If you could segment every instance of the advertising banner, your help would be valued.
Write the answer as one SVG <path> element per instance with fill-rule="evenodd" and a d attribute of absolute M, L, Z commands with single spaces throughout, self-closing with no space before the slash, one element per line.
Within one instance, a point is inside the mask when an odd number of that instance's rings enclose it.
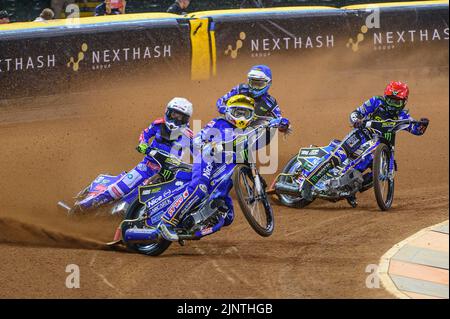
<path fill-rule="evenodd" d="M 448 66 L 448 42 L 449 36 L 448 19 L 448 2 L 447 4 L 386 6 L 350 9 L 331 9 L 298 11 L 273 13 L 269 12 L 234 14 L 210 14 L 210 36 L 215 44 L 212 63 L 213 75 L 221 75 L 221 71 L 229 69 L 239 62 L 246 61 L 250 64 L 257 63 L 269 63 L 286 57 L 331 56 L 335 62 L 334 67 L 343 68 L 368 68 L 435 67 Z M 399 64 L 398 58 L 404 58 L 405 65 Z"/>
<path fill-rule="evenodd" d="M 279 8 L 256 10 L 234 10 L 199 12 L 188 17 L 108 22 L 97 24 L 83 24 L 79 26 L 50 28 L 30 27 L 23 30 L 0 31 L 0 98 L 53 94 L 69 90 L 81 90 L 85 87 L 143 74 L 151 81 L 161 75 L 175 76 L 179 79 L 207 80 L 212 77 L 223 75 L 225 71 L 245 65 L 285 61 L 286 57 L 302 59 L 311 56 L 327 59 L 334 68 L 380 69 L 426 67 L 448 67 L 449 14 L 448 3 L 436 1 L 427 3 L 384 4 L 379 6 L 353 6 L 339 9 L 327 7 Z"/>
<path fill-rule="evenodd" d="M 390 62 L 402 58 L 408 67 L 437 66 L 448 66 L 449 16 L 448 4 L 406 6 L 353 9 L 347 10 L 347 19 L 351 30 L 345 44 L 349 51 L 356 55 L 363 55 L 371 62 L 368 66 L 385 67 L 405 67 L 401 63 L 394 65 Z"/>
<path fill-rule="evenodd" d="M 137 74 L 148 74 L 148 79 L 155 78 L 158 74 L 171 72 L 177 76 L 189 78 L 190 70 L 189 64 L 190 54 L 189 25 L 185 23 L 179 23 L 177 19 L 166 19 L 166 20 L 142 22 L 123 25 L 117 23 L 108 25 L 82 26 L 78 28 L 38 29 L 15 32 L 0 32 L 0 97 L 5 98 L 51 94 L 69 90 L 80 90 L 86 85 L 117 80 L 117 76 L 133 76 Z"/>
<path fill-rule="evenodd" d="M 343 36 L 348 28 L 345 13 L 340 10 L 317 10 L 319 11 L 284 12 L 280 14 L 256 14 L 251 16 L 241 15 L 233 17 L 225 16 L 213 16 L 211 30 L 215 35 L 215 39 L 217 59 L 217 73 L 235 63 L 247 59 L 267 63 L 276 59 L 283 58 L 287 55 L 300 57 L 309 54 L 329 53 L 334 51 L 336 46 L 343 41 Z"/>

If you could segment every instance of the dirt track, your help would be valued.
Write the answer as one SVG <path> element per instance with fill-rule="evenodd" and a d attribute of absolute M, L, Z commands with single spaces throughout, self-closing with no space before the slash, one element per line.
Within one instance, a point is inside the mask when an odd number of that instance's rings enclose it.
<path fill-rule="evenodd" d="M 380 256 L 394 244 L 422 228 L 448 219 L 448 137 L 449 94 L 448 89 L 448 69 L 441 73 L 434 73 L 427 70 L 373 72 L 369 75 L 362 72 L 327 74 L 318 69 L 302 81 L 289 63 L 273 66 L 275 76 L 273 94 L 296 127 L 288 142 L 280 143 L 280 165 L 284 164 L 299 146 L 328 143 L 329 139 L 343 137 L 348 131 L 347 118 L 350 111 L 370 96 L 381 93 L 386 81 L 392 78 L 407 79 L 412 90 L 409 106 L 414 117 L 428 116 L 431 122 L 427 135 L 418 138 L 403 132 L 397 140 L 397 161 L 399 165 L 394 206 L 390 213 L 379 213 L 372 191 L 359 196 L 359 207 L 353 210 L 344 202 L 334 204 L 320 201 L 301 211 L 275 205 L 276 229 L 272 238 L 261 238 L 249 228 L 239 210 L 234 224 L 215 235 L 198 242 L 189 242 L 186 247 L 173 246 L 160 258 L 152 258 L 122 252 L 106 251 L 101 243 L 110 240 L 118 221 L 102 215 L 81 216 L 70 218 L 56 208 L 56 201 L 68 200 L 100 172 L 116 173 L 130 168 L 141 159 L 134 149 L 139 133 L 156 114 L 162 114 L 163 104 L 175 94 L 192 99 L 196 106 L 196 117 L 206 121 L 215 116 L 214 100 L 240 79 L 230 77 L 223 81 L 174 85 L 172 81 L 162 80 L 157 84 L 144 81 L 132 88 L 126 85 L 119 89 L 85 93 L 20 101 L 15 105 L 0 105 L 0 197 L 0 297 L 180 297 L 343 298 L 347 297 L 380 298 L 391 297 L 382 289 L 369 289 L 365 287 L 366 265 L 377 264 Z M 81 271 L 81 289 L 66 289 L 67 264 L 78 264 Z"/>

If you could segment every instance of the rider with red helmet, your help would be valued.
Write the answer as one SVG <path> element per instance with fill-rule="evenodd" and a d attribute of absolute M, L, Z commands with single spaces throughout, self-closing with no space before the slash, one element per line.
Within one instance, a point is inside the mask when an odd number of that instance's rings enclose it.
<path fill-rule="evenodd" d="M 391 81 L 385 89 L 384 96 L 374 96 L 350 114 L 350 122 L 354 127 L 358 127 L 365 119 L 382 120 L 390 119 L 395 120 L 408 119 L 412 119 L 405 107 L 407 103 L 409 95 L 409 88 L 407 84 L 399 81 Z M 418 124 L 411 125 L 407 130 L 408 131 L 415 135 L 423 135 L 430 121 L 423 117 Z"/>
<path fill-rule="evenodd" d="M 381 121 L 390 119 L 393 120 L 409 120 L 414 121 L 405 108 L 409 95 L 409 89 L 406 83 L 398 81 L 392 81 L 386 87 L 383 96 L 374 96 L 350 114 L 350 121 L 353 127 L 358 128 L 362 126 L 365 120 L 370 120 Z M 312 200 L 312 187 L 318 179 L 313 177 L 317 174 L 326 172 L 348 158 L 355 158 L 361 146 L 367 141 L 368 135 L 362 130 L 353 130 L 342 142 L 342 148 L 343 152 L 332 158 L 325 161 L 306 177 L 309 182 L 303 187 L 302 194 L 304 199 L 308 200 Z M 405 130 L 415 135 L 424 135 L 430 121 L 426 118 L 421 118 L 421 120 L 410 125 Z M 363 173 L 370 167 L 370 159 L 359 164 L 356 168 Z M 372 181 L 372 172 L 368 172 L 363 175 L 364 180 L 363 185 L 369 185 Z M 357 205 L 354 195 L 347 198 L 348 202 L 353 206 Z"/>

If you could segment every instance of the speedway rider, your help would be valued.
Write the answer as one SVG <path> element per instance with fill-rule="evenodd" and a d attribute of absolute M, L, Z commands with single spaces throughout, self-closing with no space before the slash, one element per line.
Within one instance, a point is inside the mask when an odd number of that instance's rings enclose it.
<path fill-rule="evenodd" d="M 358 157 L 358 149 L 366 142 L 371 139 L 370 132 L 366 130 L 363 126 L 366 120 L 370 120 L 381 121 L 389 119 L 394 120 L 414 120 L 405 109 L 408 100 L 409 90 L 407 84 L 397 81 L 391 81 L 384 90 L 384 96 L 374 96 L 350 114 L 350 123 L 355 128 L 361 128 L 351 132 L 344 140 L 340 148 L 342 152 L 335 152 L 335 156 L 331 156 L 305 177 L 305 183 L 302 193 L 302 197 L 307 200 L 312 200 L 312 188 L 314 184 L 332 168 L 343 162 L 347 157 L 352 159 Z M 405 129 L 411 133 L 419 136 L 424 134 L 430 121 L 426 118 L 422 118 L 419 122 L 411 125 Z M 369 158 L 355 166 L 362 173 L 369 168 L 371 164 L 371 159 Z M 362 189 L 372 183 L 372 171 L 363 175 L 364 180 Z M 357 204 L 355 196 L 347 197 L 348 202 L 353 206 Z M 328 166 L 328 169 L 323 169 Z"/>
<path fill-rule="evenodd" d="M 189 128 L 189 121 L 193 111 L 193 104 L 185 98 L 175 97 L 167 104 L 164 118 L 157 119 L 147 128 L 142 132 L 139 138 L 138 152 L 145 154 L 152 148 L 160 149 L 170 153 L 180 158 L 185 150 L 191 150 L 193 133 Z M 108 187 L 102 192 L 94 196 L 90 196 L 83 200 L 75 203 L 75 208 L 87 209 L 96 207 L 123 197 L 144 183 L 144 181 L 159 172 L 160 166 L 151 157 L 146 155 L 144 159 L 134 168 L 113 184 Z M 150 143 L 151 137 L 153 139 Z"/>
<path fill-rule="evenodd" d="M 209 122 L 194 138 L 194 147 L 196 150 L 194 157 L 194 163 L 192 171 L 192 179 L 185 189 L 180 190 L 179 198 L 182 198 L 181 202 L 177 200 L 166 211 L 158 228 L 165 240 L 178 241 L 178 236 L 174 228 L 182 218 L 189 210 L 197 205 L 214 190 L 225 194 L 225 201 L 226 207 L 222 208 L 226 214 L 224 226 L 228 226 L 232 223 L 234 216 L 232 200 L 229 195 L 232 185 L 231 177 L 227 182 L 219 184 L 222 189 L 217 189 L 211 182 L 213 176 L 220 170 L 222 174 L 226 174 L 233 170 L 236 165 L 237 154 L 233 150 L 231 160 L 226 160 L 226 155 L 231 155 L 224 152 L 223 143 L 232 140 L 236 136 L 236 132 L 241 132 L 247 128 L 254 117 L 255 109 L 253 99 L 247 96 L 238 94 L 232 97 L 228 100 L 225 112 L 225 116 L 216 118 Z M 272 125 L 277 128 L 280 123 L 279 119 L 272 119 Z"/>
<path fill-rule="evenodd" d="M 270 68 L 265 65 L 256 65 L 251 68 L 247 76 L 247 84 L 240 84 L 222 97 L 218 99 L 216 105 L 220 114 L 225 114 L 227 110 L 227 101 L 232 97 L 238 94 L 241 94 L 253 98 L 255 102 L 255 115 L 260 116 L 278 118 L 280 122 L 279 125 L 279 131 L 285 133 L 289 131 L 290 124 L 288 119 L 282 117 L 281 111 L 275 98 L 268 93 L 272 83 L 272 73 Z"/>

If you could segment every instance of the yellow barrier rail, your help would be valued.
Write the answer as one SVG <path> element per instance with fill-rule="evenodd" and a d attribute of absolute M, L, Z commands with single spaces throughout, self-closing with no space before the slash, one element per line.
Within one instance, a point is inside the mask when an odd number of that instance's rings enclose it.
<path fill-rule="evenodd" d="M 169 19 L 201 19 L 207 17 L 211 17 L 219 15 L 242 15 L 256 13 L 274 13 L 301 12 L 315 10 L 326 10 L 333 11 L 359 9 L 364 9 L 378 7 L 401 7 L 426 5 L 445 4 L 449 4 L 449 0 L 431 0 L 427 1 L 395 2 L 354 5 L 346 6 L 339 8 L 328 6 L 302 6 L 280 7 L 253 9 L 238 9 L 216 10 L 194 12 L 183 16 L 167 13 L 160 13 L 156 12 L 148 13 L 141 13 L 93 17 L 95 16 L 86 17 L 82 16 L 77 22 L 81 25 L 90 25 L 119 22 L 130 22 L 142 20 Z M 70 20 L 66 19 L 58 19 L 45 22 L 23 22 L 0 25 L 0 31 L 26 30 L 33 29 L 37 29 L 66 26 L 71 24 Z M 85 11 L 80 14 L 85 14 Z"/>
<path fill-rule="evenodd" d="M 82 17 L 78 20 L 80 25 L 91 25 L 107 23 L 122 22 L 130 22 L 144 20 L 153 20 L 170 19 L 183 18 L 178 15 L 169 13 L 137 13 L 135 14 L 126 14 L 120 15 L 102 16 Z M 57 19 L 55 20 L 51 20 L 44 22 L 22 22 L 6 24 L 0 25 L 0 31 L 24 30 L 38 28 L 42 29 L 43 28 L 60 27 L 64 26 L 73 25 L 70 19 Z"/>
<path fill-rule="evenodd" d="M 427 1 L 421 1 L 399 2 L 392 2 L 380 3 L 366 4 L 352 5 L 341 7 L 341 9 L 361 9 L 383 7 L 398 7 L 415 6 L 428 5 L 445 4 L 449 4 L 449 0 L 429 0 Z"/>
<path fill-rule="evenodd" d="M 280 7 L 266 8 L 252 9 L 253 8 L 246 9 L 233 9 L 217 10 L 201 11 L 188 14 L 187 17 L 192 18 L 199 18 L 210 17 L 216 15 L 238 15 L 256 13 L 268 13 L 272 12 L 276 13 L 293 12 L 299 12 L 315 10 L 333 10 L 338 11 L 339 9 L 335 7 L 327 6 L 294 6 L 290 7 Z"/>

